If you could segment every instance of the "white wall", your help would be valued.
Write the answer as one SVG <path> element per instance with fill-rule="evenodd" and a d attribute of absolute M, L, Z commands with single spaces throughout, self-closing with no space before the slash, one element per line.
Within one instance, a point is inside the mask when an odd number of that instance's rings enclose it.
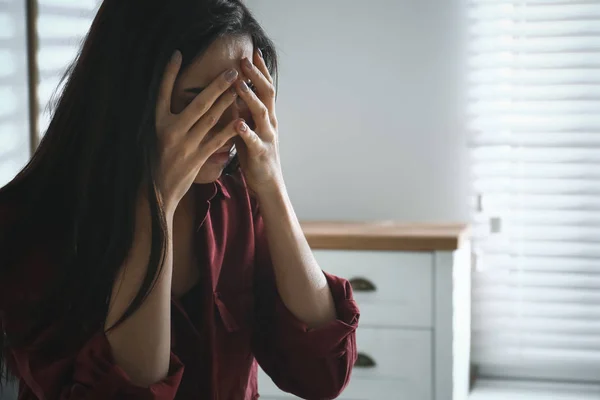
<path fill-rule="evenodd" d="M 29 134 L 26 41 L 25 14 L 25 2 L 21 0 L 0 0 L 0 186 L 6 184 L 25 164 L 29 156 Z"/>
<path fill-rule="evenodd" d="M 304 219 L 356 220 L 391 219 L 410 221 L 454 221 L 467 219 L 466 141 L 460 118 L 460 24 L 461 0 L 302 0 L 246 0 L 278 46 L 281 58 L 280 88 L 278 110 L 281 127 L 282 160 L 289 189 L 299 216 Z M 0 184 L 4 184 L 25 162 L 28 156 L 27 102 L 25 52 L 24 2 L 19 0 L 0 0 Z M 57 71 L 67 64 L 88 24 L 95 0 L 74 3 L 70 0 L 43 0 L 41 5 L 39 58 L 45 60 L 39 89 L 42 111 L 57 82 Z M 40 122 L 42 130 L 48 122 L 45 114 Z"/>
<path fill-rule="evenodd" d="M 249 5 L 278 46 L 281 58 L 281 67 L 278 106 L 282 160 L 287 182 L 297 212 L 302 219 L 352 220 L 395 219 L 407 221 L 452 221 L 467 220 L 466 140 L 460 121 L 461 97 L 460 91 L 461 17 L 460 0 L 301 0 L 247 0 Z"/>

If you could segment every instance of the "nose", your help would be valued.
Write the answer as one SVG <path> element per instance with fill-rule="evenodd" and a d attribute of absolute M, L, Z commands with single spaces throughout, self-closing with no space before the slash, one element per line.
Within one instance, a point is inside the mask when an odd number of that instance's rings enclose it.
<path fill-rule="evenodd" d="M 241 118 L 247 121 L 251 121 L 251 112 L 247 104 L 244 100 L 239 97 L 238 97 L 232 106 L 233 107 L 235 108 L 235 114 L 236 114 L 235 118 Z"/>
<path fill-rule="evenodd" d="M 222 115 L 217 124 L 213 129 L 214 132 L 217 132 L 225 128 L 228 124 L 237 119 L 243 118 L 253 130 L 254 126 L 254 122 L 252 118 L 252 114 L 246 102 L 239 97 L 229 106 L 229 107 Z"/>
<path fill-rule="evenodd" d="M 218 125 L 219 130 L 224 128 L 230 123 L 235 120 L 240 119 L 244 119 L 249 126 L 253 129 L 254 127 L 254 123 L 250 109 L 245 101 L 238 97 L 232 104 L 224 113 L 221 118 Z"/>

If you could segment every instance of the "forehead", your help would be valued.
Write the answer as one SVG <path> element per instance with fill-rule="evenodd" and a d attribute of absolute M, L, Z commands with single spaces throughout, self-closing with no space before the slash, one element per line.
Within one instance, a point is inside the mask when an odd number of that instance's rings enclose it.
<path fill-rule="evenodd" d="M 240 68 L 240 60 L 246 57 L 252 60 L 253 52 L 253 44 L 250 36 L 225 36 L 214 41 L 207 50 L 193 61 L 180 76 L 181 85 L 200 85 L 204 86 L 212 81 L 220 74 L 228 69 L 235 68 L 241 73 Z"/>

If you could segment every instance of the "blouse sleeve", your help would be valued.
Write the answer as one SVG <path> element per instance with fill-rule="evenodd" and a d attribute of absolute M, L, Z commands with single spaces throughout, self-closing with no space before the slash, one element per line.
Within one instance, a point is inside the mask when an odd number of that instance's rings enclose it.
<path fill-rule="evenodd" d="M 12 353 L 14 365 L 22 381 L 35 395 L 39 399 L 81 400 L 86 399 L 114 399 L 119 398 L 153 400 L 174 400 L 182 376 L 184 367 L 177 357 L 171 352 L 170 366 L 168 376 L 163 380 L 148 387 L 140 387 L 133 384 L 125 372 L 115 364 L 108 341 L 103 332 L 95 335 L 86 343 L 74 357 L 48 361 L 29 352 L 15 350 Z"/>
<path fill-rule="evenodd" d="M 253 343 L 253 351 L 261 367 L 280 389 L 303 398 L 333 399 L 337 397 L 349 382 L 350 374 L 357 357 L 355 331 L 358 325 L 359 311 L 353 298 L 350 284 L 345 280 L 325 273 L 335 303 L 337 318 L 321 328 L 311 330 L 288 310 L 278 294 L 262 220 L 258 215 L 255 220 L 256 259 L 255 296 L 255 323 Z"/>

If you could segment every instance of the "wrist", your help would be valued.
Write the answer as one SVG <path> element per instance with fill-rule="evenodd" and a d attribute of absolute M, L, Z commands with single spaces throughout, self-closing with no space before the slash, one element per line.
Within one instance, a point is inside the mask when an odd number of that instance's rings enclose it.
<path fill-rule="evenodd" d="M 265 198 L 278 197 L 286 192 L 286 188 L 283 179 L 277 178 L 273 179 L 263 183 L 257 187 L 254 191 L 258 199 Z"/>
<path fill-rule="evenodd" d="M 286 214 L 290 206 L 290 200 L 285 186 L 281 184 L 272 184 L 274 185 L 265 186 L 260 192 L 256 192 L 255 195 L 263 217 L 268 218 L 271 216 L 265 214 L 270 214 L 280 216 Z"/>

